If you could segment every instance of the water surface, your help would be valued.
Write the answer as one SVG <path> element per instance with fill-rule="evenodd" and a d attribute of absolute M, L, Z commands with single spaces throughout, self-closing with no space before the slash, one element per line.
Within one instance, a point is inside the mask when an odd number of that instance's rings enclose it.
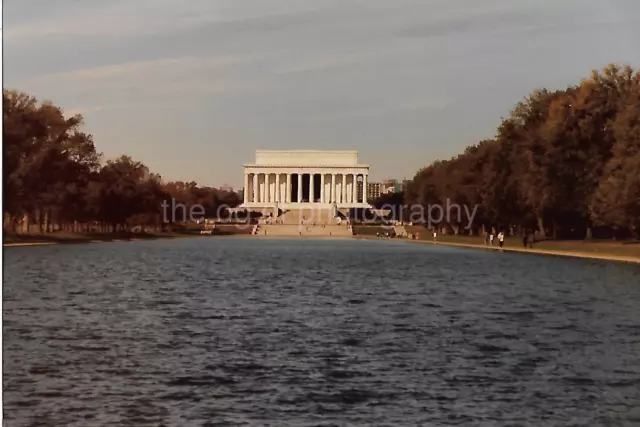
<path fill-rule="evenodd" d="M 231 238 L 207 238 L 5 249 L 4 290 L 4 414 L 7 426 L 406 426 L 639 425 L 640 418 L 640 267 L 635 265 L 474 250 L 389 241 L 355 240 L 338 241 Z"/>

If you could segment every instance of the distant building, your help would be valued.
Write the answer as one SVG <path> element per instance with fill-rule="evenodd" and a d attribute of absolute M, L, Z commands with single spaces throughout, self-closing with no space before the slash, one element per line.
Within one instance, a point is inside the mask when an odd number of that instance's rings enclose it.
<path fill-rule="evenodd" d="M 369 200 L 373 200 L 378 199 L 381 195 L 381 183 L 377 182 L 371 182 L 367 184 L 367 197 Z"/>
<path fill-rule="evenodd" d="M 219 190 L 223 192 L 227 192 L 231 193 L 234 192 L 233 188 L 230 186 L 226 184 L 219 188 Z"/>
<path fill-rule="evenodd" d="M 312 150 L 258 150 L 255 154 L 255 162 L 244 164 L 244 187 L 248 190 L 244 193 L 242 208 L 272 212 L 274 208 L 289 210 L 308 209 L 330 209 L 336 207 L 340 209 L 370 208 L 365 191 L 364 198 L 358 197 L 358 181 L 368 182 L 369 165 L 358 162 L 358 151 Z"/>
<path fill-rule="evenodd" d="M 370 200 L 375 200 L 383 195 L 392 193 L 402 191 L 402 184 L 397 181 L 398 180 L 391 179 L 378 182 L 371 182 L 367 184 L 367 198 Z M 360 182 L 359 185 L 358 191 L 361 195 L 362 191 L 362 185 Z"/>
<path fill-rule="evenodd" d="M 381 182 L 381 194 L 387 194 L 397 192 L 399 187 L 398 185 L 398 181 L 394 179 L 390 179 Z"/>

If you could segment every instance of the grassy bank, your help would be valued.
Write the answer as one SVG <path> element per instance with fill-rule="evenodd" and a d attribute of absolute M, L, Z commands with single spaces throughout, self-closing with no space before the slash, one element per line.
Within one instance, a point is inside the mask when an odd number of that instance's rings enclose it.
<path fill-rule="evenodd" d="M 535 242 L 532 249 L 524 249 L 521 237 L 505 237 L 504 250 L 518 252 L 523 252 L 553 255 L 560 255 L 636 262 L 640 262 L 640 242 L 636 241 L 587 240 L 548 240 Z M 487 249 L 498 250 L 498 245 L 496 240 L 493 247 L 486 247 L 482 236 L 466 236 L 444 235 L 438 236 L 435 242 L 432 235 L 426 228 L 412 226 L 405 226 L 406 230 L 410 233 L 415 232 L 419 234 L 418 242 Z M 375 236 L 376 232 L 382 232 L 383 228 L 378 226 L 361 226 L 355 228 L 360 237 L 368 237 Z"/>
<path fill-rule="evenodd" d="M 610 240 L 546 240 L 533 243 L 533 249 L 536 250 L 578 252 L 586 253 L 636 257 L 640 258 L 640 242 L 636 241 L 630 241 L 618 242 Z M 437 241 L 443 243 L 452 243 L 484 246 L 484 238 L 480 236 L 466 236 L 442 235 L 437 237 Z M 505 238 L 504 248 L 524 249 L 522 238 L 515 236 L 513 237 L 509 236 Z M 433 237 L 423 228 L 417 227 L 407 227 L 407 232 L 419 232 L 419 240 L 433 241 Z M 497 247 L 497 239 L 494 243 Z"/>
<path fill-rule="evenodd" d="M 38 233 L 26 234 L 4 234 L 3 246 L 29 246 L 59 244 L 68 244 L 110 242 L 161 239 L 190 237 L 195 238 L 203 238 L 226 235 L 235 235 L 250 234 L 250 230 L 246 226 L 224 225 L 216 228 L 215 233 L 210 235 L 202 235 L 199 230 L 133 233 L 134 232 L 102 233 L 89 233 L 57 232 L 42 234 Z"/>
<path fill-rule="evenodd" d="M 386 233 L 393 231 L 393 227 L 387 226 L 373 225 L 365 226 L 359 225 L 355 225 L 354 230 L 357 236 L 376 236 L 376 232 L 383 236 Z"/>

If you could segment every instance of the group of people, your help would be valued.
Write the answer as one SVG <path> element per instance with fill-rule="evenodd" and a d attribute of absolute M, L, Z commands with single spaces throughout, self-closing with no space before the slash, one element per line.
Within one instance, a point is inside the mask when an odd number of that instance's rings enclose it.
<path fill-rule="evenodd" d="M 499 246 L 501 249 L 504 245 L 505 233 L 501 230 L 497 235 L 496 237 L 493 232 L 487 233 L 485 235 L 485 245 L 489 245 L 493 246 L 494 244 L 495 239 L 497 238 Z"/>
<path fill-rule="evenodd" d="M 496 239 L 497 238 L 499 246 L 501 248 L 504 246 L 505 234 L 502 230 L 496 235 L 492 232 L 485 233 L 485 245 L 489 245 L 493 246 Z M 525 232 L 522 239 L 524 248 L 533 248 L 533 243 L 534 237 L 532 233 Z"/>
<path fill-rule="evenodd" d="M 380 237 L 387 238 L 401 238 L 406 237 L 412 240 L 418 240 L 419 238 L 419 233 L 415 232 L 403 234 L 398 234 L 394 232 L 392 233 L 386 232 L 384 233 L 376 232 L 376 236 L 380 238 Z"/>
<path fill-rule="evenodd" d="M 529 232 L 524 233 L 524 234 L 522 239 L 524 248 L 533 248 L 534 236 L 534 234 Z"/>
<path fill-rule="evenodd" d="M 401 236 L 395 233 L 396 232 L 392 233 L 386 232 L 384 233 L 376 232 L 376 236 L 378 237 L 391 238 L 400 238 Z"/>

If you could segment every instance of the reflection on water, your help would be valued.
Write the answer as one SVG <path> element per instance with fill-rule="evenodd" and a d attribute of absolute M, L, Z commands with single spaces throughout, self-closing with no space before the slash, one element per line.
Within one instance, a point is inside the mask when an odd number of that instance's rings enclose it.
<path fill-rule="evenodd" d="M 5 249 L 4 294 L 4 415 L 8 426 L 174 426 L 487 425 L 633 425 L 640 422 L 640 269 L 633 265 L 468 250 L 385 241 L 332 241 L 213 238 Z"/>

